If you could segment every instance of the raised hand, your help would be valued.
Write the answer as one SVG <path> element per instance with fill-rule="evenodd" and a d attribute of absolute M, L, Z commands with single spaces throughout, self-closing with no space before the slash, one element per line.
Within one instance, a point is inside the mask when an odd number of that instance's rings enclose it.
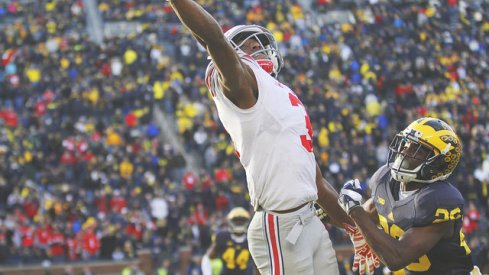
<path fill-rule="evenodd" d="M 350 214 L 350 211 L 354 208 L 362 206 L 362 196 L 364 192 L 361 187 L 361 185 L 358 179 L 354 179 L 349 181 L 345 183 L 341 190 L 339 195 L 338 202 L 347 214 Z"/>

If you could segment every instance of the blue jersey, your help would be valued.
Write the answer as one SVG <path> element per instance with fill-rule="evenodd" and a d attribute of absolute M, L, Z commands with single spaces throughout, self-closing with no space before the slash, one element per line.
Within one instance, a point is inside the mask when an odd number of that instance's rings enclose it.
<path fill-rule="evenodd" d="M 405 267 L 406 274 L 417 274 L 450 275 L 469 274 L 473 267 L 469 248 L 462 232 L 462 220 L 464 200 L 461 194 L 453 185 L 446 181 L 440 181 L 428 184 L 419 189 L 412 195 L 401 200 L 399 198 L 400 183 L 391 178 L 390 170 L 387 166 L 383 166 L 373 175 L 370 184 L 372 195 L 379 217 L 380 224 L 386 233 L 395 238 L 400 238 L 404 232 L 413 227 L 421 227 L 443 222 L 454 221 L 454 233 L 451 237 L 441 239 L 427 254 Z"/>
<path fill-rule="evenodd" d="M 248 247 L 248 240 L 245 238 L 243 242 L 238 242 L 234 240 L 231 236 L 230 232 L 226 231 L 221 231 L 216 235 L 215 240 L 217 252 L 218 257 L 222 260 L 223 264 L 221 275 L 246 275 L 251 274 L 252 267 L 252 259 Z"/>

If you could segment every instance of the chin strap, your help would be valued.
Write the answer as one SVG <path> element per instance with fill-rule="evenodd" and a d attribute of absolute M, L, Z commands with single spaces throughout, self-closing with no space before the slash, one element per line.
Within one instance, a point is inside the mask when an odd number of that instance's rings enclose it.
<path fill-rule="evenodd" d="M 260 65 L 262 69 L 264 69 L 267 73 L 272 74 L 274 69 L 274 66 L 272 61 L 267 59 L 259 59 L 255 61 Z"/>

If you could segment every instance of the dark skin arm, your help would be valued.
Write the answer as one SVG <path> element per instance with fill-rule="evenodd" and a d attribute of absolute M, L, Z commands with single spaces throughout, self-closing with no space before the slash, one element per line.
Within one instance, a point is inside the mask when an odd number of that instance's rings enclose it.
<path fill-rule="evenodd" d="M 328 214 L 331 219 L 331 223 L 343 229 L 343 222 L 351 225 L 355 225 L 353 221 L 341 207 L 337 202 L 339 196 L 335 189 L 331 185 L 327 180 L 323 178 L 321 171 L 317 163 L 316 166 L 316 184 L 318 191 L 318 198 L 317 202 Z"/>
<path fill-rule="evenodd" d="M 210 55 L 215 65 L 220 76 L 222 90 L 227 98 L 240 108 L 245 109 L 252 107 L 256 103 L 258 87 L 252 69 L 242 62 L 236 51 L 231 45 L 225 37 L 219 24 L 213 17 L 198 4 L 192 0 L 169 0 L 172 6 L 180 20 L 192 33 L 199 43 L 205 47 Z"/>
<path fill-rule="evenodd" d="M 209 248 L 208 247 L 207 254 L 210 259 L 214 259 L 218 257 L 218 252 L 216 244 L 213 242 Z"/>
<path fill-rule="evenodd" d="M 364 206 L 364 208 L 358 207 L 351 210 L 350 215 L 360 229 L 366 241 L 382 262 L 391 270 L 398 270 L 405 267 L 427 253 L 439 241 L 443 238 L 451 236 L 453 232 L 454 225 L 453 221 L 443 222 L 422 227 L 413 227 L 407 230 L 398 240 L 387 235 L 383 230 L 378 228 L 370 216 L 363 208 L 371 209 L 371 206 Z"/>
<path fill-rule="evenodd" d="M 374 203 L 373 198 L 369 198 L 363 205 L 363 207 L 364 211 L 368 214 L 372 221 L 377 225 L 379 224 L 379 219 L 377 211 Z"/>

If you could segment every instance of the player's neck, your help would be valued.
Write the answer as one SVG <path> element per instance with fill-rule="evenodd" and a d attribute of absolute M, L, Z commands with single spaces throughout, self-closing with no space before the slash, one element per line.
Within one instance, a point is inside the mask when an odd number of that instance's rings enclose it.
<path fill-rule="evenodd" d="M 414 182 L 410 182 L 406 183 L 405 182 L 401 182 L 400 186 L 400 190 L 403 191 L 411 191 L 416 190 L 422 187 L 423 183 Z"/>
<path fill-rule="evenodd" d="M 244 242 L 246 238 L 246 234 L 239 235 L 233 234 L 231 234 L 231 237 L 235 242 L 240 243 Z"/>

